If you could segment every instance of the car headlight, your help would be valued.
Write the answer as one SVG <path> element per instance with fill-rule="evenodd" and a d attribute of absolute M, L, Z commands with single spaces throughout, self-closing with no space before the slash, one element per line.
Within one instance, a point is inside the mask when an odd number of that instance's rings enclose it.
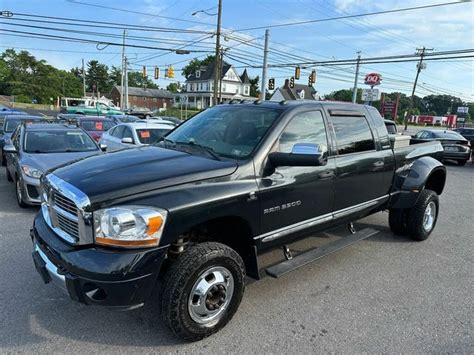
<path fill-rule="evenodd" d="M 26 165 L 22 165 L 21 167 L 24 174 L 30 177 L 40 179 L 43 174 L 42 170 L 36 169 Z"/>
<path fill-rule="evenodd" d="M 136 206 L 122 206 L 104 209 L 94 212 L 94 218 L 95 240 L 97 244 L 112 246 L 134 248 L 158 246 L 159 244 L 166 220 L 167 215 L 167 211 L 162 209 L 150 207 Z"/>

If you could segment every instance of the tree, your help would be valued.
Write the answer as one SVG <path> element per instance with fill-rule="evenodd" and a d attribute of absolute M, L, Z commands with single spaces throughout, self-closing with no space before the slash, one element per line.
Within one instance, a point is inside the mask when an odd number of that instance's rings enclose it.
<path fill-rule="evenodd" d="M 350 102 L 352 101 L 353 90 L 351 89 L 343 89 L 336 91 L 332 92 L 324 97 L 324 99 L 329 100 L 341 101 Z M 357 93 L 357 102 L 360 103 L 362 102 L 361 96 L 362 94 L 362 90 L 358 88 Z"/>
<path fill-rule="evenodd" d="M 187 79 L 202 66 L 204 66 L 215 63 L 215 55 L 208 55 L 205 59 L 201 60 L 196 58 L 192 59 L 187 65 L 183 67 L 182 71 L 182 75 Z"/>
<path fill-rule="evenodd" d="M 86 82 L 87 90 L 95 92 L 108 93 L 110 92 L 111 88 L 108 71 L 108 67 L 104 64 L 99 63 L 97 60 L 92 60 L 87 63 Z"/>
<path fill-rule="evenodd" d="M 259 76 L 255 76 L 257 77 L 251 78 L 249 76 L 250 88 L 250 96 L 255 97 L 259 97 L 261 92 L 260 93 L 259 86 Z"/>
<path fill-rule="evenodd" d="M 177 93 L 177 92 L 181 91 L 181 85 L 178 83 L 174 83 L 174 82 L 167 85 L 166 90 L 167 90 L 173 93 Z"/>

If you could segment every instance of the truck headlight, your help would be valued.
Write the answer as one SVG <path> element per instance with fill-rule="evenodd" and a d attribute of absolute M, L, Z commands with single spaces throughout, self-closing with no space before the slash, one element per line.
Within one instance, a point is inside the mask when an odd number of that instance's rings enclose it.
<path fill-rule="evenodd" d="M 27 165 L 22 165 L 21 168 L 24 174 L 28 176 L 33 178 L 40 179 L 43 174 L 43 173 L 41 170 L 33 168 Z"/>
<path fill-rule="evenodd" d="M 136 206 L 121 206 L 104 209 L 94 212 L 95 243 L 103 245 L 133 248 L 150 247 L 159 245 L 160 240 L 166 220 L 167 215 L 167 211 L 159 208 Z"/>

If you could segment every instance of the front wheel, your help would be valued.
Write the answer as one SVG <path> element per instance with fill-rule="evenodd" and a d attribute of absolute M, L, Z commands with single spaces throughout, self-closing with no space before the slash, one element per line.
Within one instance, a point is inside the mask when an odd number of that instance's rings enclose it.
<path fill-rule="evenodd" d="M 22 183 L 19 177 L 18 176 L 15 183 L 16 185 L 16 196 L 19 207 L 24 208 L 28 207 L 28 205 L 24 202 L 23 193 Z"/>
<path fill-rule="evenodd" d="M 244 279 L 245 273 L 244 264 L 240 256 L 232 249 L 222 244 L 213 242 L 205 242 L 191 247 L 182 254 L 178 258 L 170 267 L 165 276 L 164 287 L 162 298 L 162 312 L 164 320 L 175 335 L 190 341 L 195 341 L 211 335 L 225 326 L 237 311 L 244 292 Z"/>
<path fill-rule="evenodd" d="M 427 239 L 435 227 L 437 220 L 439 208 L 439 202 L 438 195 L 434 191 L 425 189 L 420 194 L 415 204 L 411 210 L 409 210 L 407 221 L 407 233 L 413 240 L 422 241 Z"/>

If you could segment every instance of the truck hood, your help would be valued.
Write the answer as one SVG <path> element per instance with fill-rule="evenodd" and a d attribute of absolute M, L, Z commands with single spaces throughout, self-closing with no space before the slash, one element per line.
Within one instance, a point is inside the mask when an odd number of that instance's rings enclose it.
<path fill-rule="evenodd" d="M 95 203 L 180 184 L 225 176 L 233 173 L 237 168 L 237 163 L 232 161 L 219 161 L 188 154 L 188 153 L 151 146 L 127 149 L 88 158 L 58 169 L 52 172 L 58 177 L 77 187 L 89 197 L 91 203 Z"/>

